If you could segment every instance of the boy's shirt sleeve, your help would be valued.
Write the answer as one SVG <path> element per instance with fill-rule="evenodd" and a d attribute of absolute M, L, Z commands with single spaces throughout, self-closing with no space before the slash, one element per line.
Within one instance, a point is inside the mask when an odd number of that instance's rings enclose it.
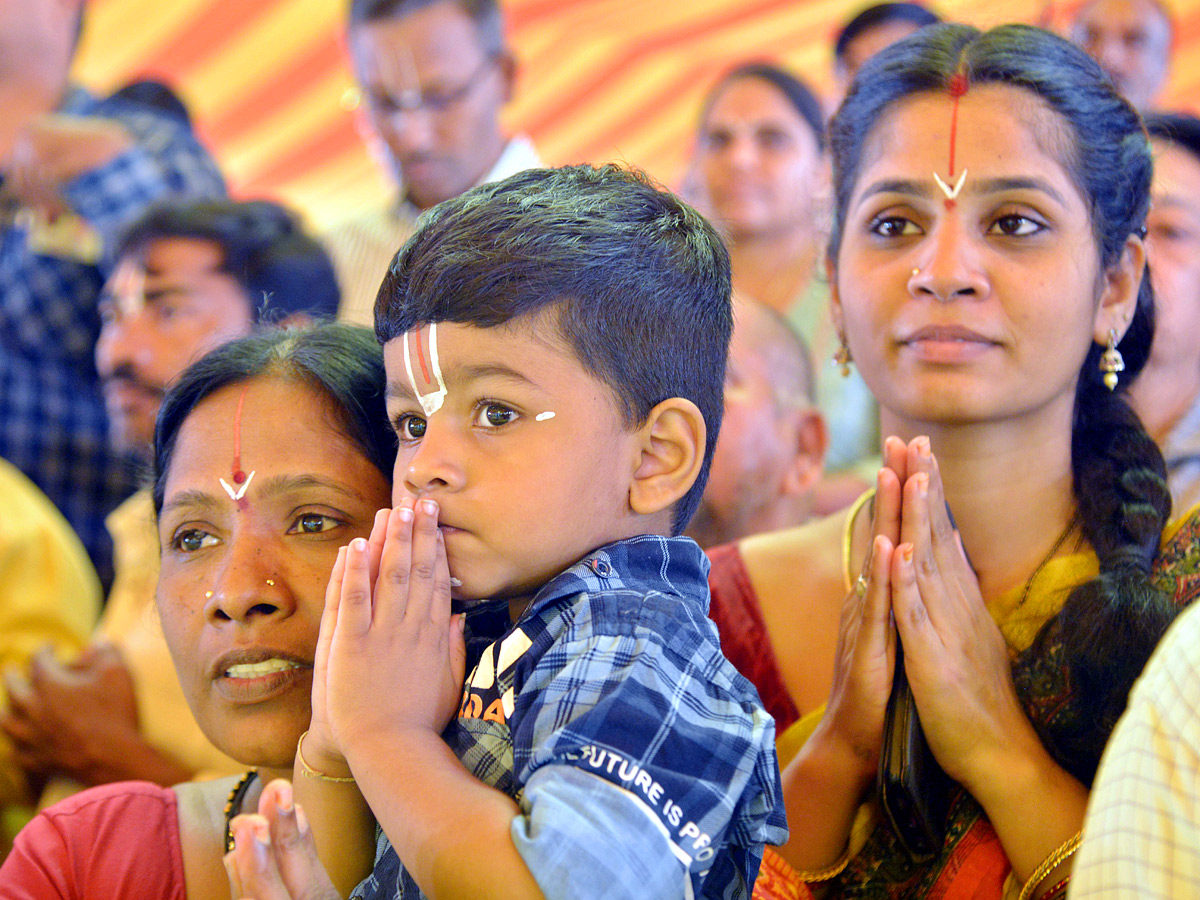
<path fill-rule="evenodd" d="M 619 592 L 571 608 L 570 622 L 543 654 L 534 651 L 513 706 L 513 760 L 522 813 L 511 826 L 514 843 L 547 897 L 749 897 L 765 843 L 780 844 L 786 837 L 772 722 L 749 685 L 722 656 L 703 610 L 673 596 Z"/>

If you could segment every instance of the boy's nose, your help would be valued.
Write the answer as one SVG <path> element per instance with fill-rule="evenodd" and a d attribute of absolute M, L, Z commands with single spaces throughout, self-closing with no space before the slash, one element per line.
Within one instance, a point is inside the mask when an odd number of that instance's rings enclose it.
<path fill-rule="evenodd" d="M 452 437 L 449 428 L 437 428 L 433 421 L 436 417 L 436 412 L 427 424 L 425 435 L 410 454 L 400 453 L 397 458 L 394 480 L 397 485 L 403 484 L 406 490 L 415 496 L 438 490 L 459 490 L 464 484 L 463 457 L 461 443 Z"/>

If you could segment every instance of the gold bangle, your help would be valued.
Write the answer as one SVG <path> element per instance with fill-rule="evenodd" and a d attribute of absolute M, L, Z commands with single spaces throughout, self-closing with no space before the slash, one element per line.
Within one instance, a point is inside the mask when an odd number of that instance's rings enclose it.
<path fill-rule="evenodd" d="M 1082 831 L 1075 834 L 1050 854 L 1033 873 L 1024 885 L 1017 900 L 1029 900 L 1033 895 L 1035 890 L 1055 868 L 1068 859 L 1079 849 L 1082 837 Z"/>
<path fill-rule="evenodd" d="M 318 780 L 333 783 L 352 783 L 356 781 L 353 776 L 345 777 L 331 776 L 314 769 L 307 763 L 303 756 L 301 748 L 303 740 L 309 733 L 307 729 L 300 737 L 297 744 L 296 755 L 297 760 L 300 764 L 303 774 L 308 777 Z"/>
<path fill-rule="evenodd" d="M 851 858 L 851 854 L 848 846 L 839 859 L 827 867 L 814 871 L 797 871 L 798 878 L 807 883 L 817 883 L 830 880 L 841 874 L 846 868 Z"/>
<path fill-rule="evenodd" d="M 862 508 L 875 498 L 876 488 L 872 487 L 859 496 L 850 507 L 843 527 L 842 540 L 842 555 L 843 577 L 845 590 L 848 594 L 856 585 L 850 569 L 850 556 L 857 517 Z"/>

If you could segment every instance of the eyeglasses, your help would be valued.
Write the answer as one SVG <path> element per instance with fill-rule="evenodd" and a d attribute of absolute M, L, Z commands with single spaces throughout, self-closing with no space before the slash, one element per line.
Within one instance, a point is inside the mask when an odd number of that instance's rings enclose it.
<path fill-rule="evenodd" d="M 466 98 L 481 81 L 485 72 L 496 60 L 495 54 L 486 56 L 459 87 L 425 92 L 418 88 L 406 89 L 394 94 L 370 89 L 355 94 L 348 108 L 356 107 L 361 97 L 377 115 L 390 117 L 402 111 L 410 113 L 421 111 L 434 115 L 443 113 Z"/>

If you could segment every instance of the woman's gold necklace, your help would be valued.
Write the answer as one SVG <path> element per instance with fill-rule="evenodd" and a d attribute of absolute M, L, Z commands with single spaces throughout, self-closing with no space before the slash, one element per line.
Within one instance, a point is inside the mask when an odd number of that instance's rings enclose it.
<path fill-rule="evenodd" d="M 1013 610 L 1015 612 L 1023 606 L 1028 598 L 1035 581 L 1043 569 L 1056 555 L 1061 549 L 1069 535 L 1074 531 L 1077 524 L 1078 514 L 1072 515 L 1072 517 L 1047 554 L 1043 557 L 1025 583 L 1022 591 L 1021 598 Z"/>

